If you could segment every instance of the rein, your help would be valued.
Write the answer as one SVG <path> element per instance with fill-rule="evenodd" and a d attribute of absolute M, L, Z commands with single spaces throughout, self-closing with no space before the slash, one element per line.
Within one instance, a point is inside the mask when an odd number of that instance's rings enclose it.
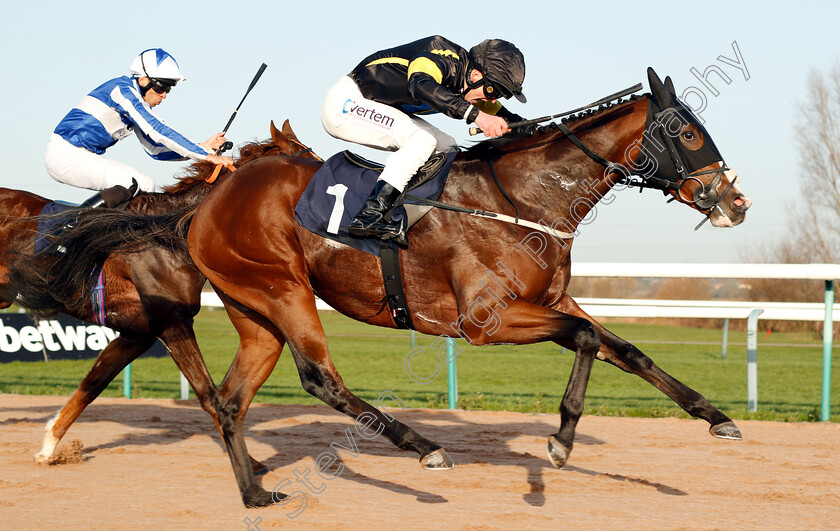
<path fill-rule="evenodd" d="M 569 239 L 574 238 L 574 234 L 550 229 L 543 225 L 531 221 L 518 219 L 518 210 L 516 218 L 503 214 L 487 211 L 457 206 L 442 202 L 411 195 L 405 195 L 404 197 L 417 203 L 445 210 L 498 220 L 503 222 L 526 227 L 531 228 L 561 239 Z"/>
<path fill-rule="evenodd" d="M 643 175 L 631 174 L 631 176 L 637 176 L 642 179 L 638 181 L 634 181 L 627 178 L 622 171 L 617 170 L 616 168 L 625 168 L 622 164 L 609 161 L 593 151 L 587 146 L 567 127 L 562 123 L 557 123 L 556 125 L 564 135 L 567 138 L 586 155 L 609 170 L 608 174 L 617 173 L 623 175 L 618 182 L 625 184 L 629 187 L 633 187 L 655 189 L 665 191 L 671 189 L 677 191 L 680 189 L 683 181 L 671 181 L 653 176 L 644 177 Z"/>
<path fill-rule="evenodd" d="M 724 165 L 720 168 L 692 173 L 688 172 L 674 144 L 672 137 L 667 133 L 662 135 L 667 147 L 669 155 L 679 176 L 678 180 L 670 180 L 658 177 L 633 174 L 625 175 L 626 169 L 622 164 L 609 161 L 588 148 L 571 130 L 562 123 L 557 123 L 558 128 L 575 146 L 594 161 L 607 168 L 607 174 L 618 173 L 622 176 L 618 182 L 632 187 L 656 189 L 664 191 L 673 190 L 684 203 L 696 205 L 701 211 L 706 211 L 708 215 L 694 228 L 695 232 L 707 221 L 729 191 L 733 188 L 736 181 L 732 181 L 723 193 L 719 194 L 717 190 L 723 175 L 729 168 Z M 682 190 L 685 184 L 690 181 L 696 181 L 699 186 L 694 192 L 692 198 L 683 197 Z M 715 173 L 715 176 L 709 184 L 704 184 L 697 176 Z M 665 113 L 675 109 L 669 108 L 653 114 L 656 119 Z M 636 176 L 641 180 L 631 180 L 628 176 Z M 617 171 L 618 167 L 622 167 L 624 171 Z M 675 200 L 676 196 L 671 198 L 669 202 Z M 652 100 L 650 105 L 656 105 Z"/>
<path fill-rule="evenodd" d="M 214 184 L 218 177 L 220 172 L 223 165 L 221 164 L 217 164 L 213 171 L 211 175 L 204 180 L 209 184 Z M 310 153 L 314 154 L 313 148 L 306 147 L 291 155 L 281 155 L 283 156 L 296 157 L 300 157 L 306 153 Z M 232 166 L 229 168 L 232 172 L 236 170 L 236 168 Z"/>
<path fill-rule="evenodd" d="M 517 206 L 507 193 L 498 178 L 493 165 L 492 160 L 488 159 L 488 163 L 491 174 L 496 184 L 504 198 L 512 205 L 516 213 L 515 220 L 517 223 L 519 220 L 519 211 Z"/>
<path fill-rule="evenodd" d="M 621 176 L 617 182 L 631 187 L 655 189 L 665 192 L 673 190 L 675 194 L 668 202 L 675 200 L 678 196 L 683 202 L 697 206 L 707 216 L 694 228 L 695 232 L 707 221 L 729 191 L 735 186 L 734 179 L 721 194 L 717 190 L 723 175 L 729 168 L 724 165 L 720 168 L 692 173 L 688 172 L 674 144 L 672 137 L 667 133 L 662 135 L 667 147 L 669 155 L 679 176 L 675 181 L 659 177 L 630 173 L 624 165 L 607 160 L 584 144 L 564 123 L 559 122 L 554 124 L 576 147 L 591 159 L 608 169 L 607 175 L 617 173 Z M 518 209 L 505 191 L 497 177 L 491 159 L 487 159 L 490 171 L 498 187 L 505 199 L 513 205 L 517 215 L 513 222 L 519 223 Z M 688 181 L 695 181 L 699 185 L 691 198 L 684 197 L 681 190 Z M 715 173 L 715 176 L 709 184 L 704 184 L 697 176 Z M 533 148 L 543 144 L 540 143 L 510 151 L 499 150 L 500 154 L 496 158 L 515 151 Z M 655 113 L 654 116 L 657 120 L 661 115 L 676 110 L 671 107 Z M 550 233 L 541 226 L 537 225 L 544 232 Z M 656 106 L 655 102 L 651 99 L 650 104 Z M 521 224 L 533 224 L 532 222 L 522 222 Z M 639 177 L 635 181 L 629 177 Z M 564 235 L 561 238 L 572 237 Z"/>
<path fill-rule="evenodd" d="M 284 156 L 295 157 L 302 157 L 303 154 L 310 153 L 314 155 L 316 155 L 315 154 L 312 148 L 308 147 L 306 147 L 291 155 L 286 155 Z"/>

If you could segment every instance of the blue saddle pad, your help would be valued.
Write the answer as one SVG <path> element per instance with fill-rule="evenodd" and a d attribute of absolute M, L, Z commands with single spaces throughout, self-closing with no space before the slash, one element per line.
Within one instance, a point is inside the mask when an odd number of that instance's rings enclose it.
<path fill-rule="evenodd" d="M 329 158 L 315 174 L 295 207 L 295 219 L 305 228 L 324 237 L 337 241 L 376 256 L 380 256 L 380 241 L 375 238 L 360 238 L 350 235 L 347 230 L 350 223 L 360 210 L 373 189 L 380 173 L 351 164 L 341 152 Z M 457 152 L 447 153 L 447 160 L 438 174 L 428 181 L 411 190 L 411 195 L 428 199 L 437 200 L 443 191 L 450 168 Z M 405 217 L 405 209 L 400 205 L 392 211 L 392 219 L 398 220 Z M 413 203 L 410 199 L 405 203 Z"/>
<path fill-rule="evenodd" d="M 36 254 L 44 251 L 49 245 L 48 234 L 55 230 L 56 226 L 65 224 L 68 220 L 67 216 L 54 215 L 79 206 L 54 202 L 50 202 L 45 205 L 40 212 L 38 226 L 34 245 Z"/>

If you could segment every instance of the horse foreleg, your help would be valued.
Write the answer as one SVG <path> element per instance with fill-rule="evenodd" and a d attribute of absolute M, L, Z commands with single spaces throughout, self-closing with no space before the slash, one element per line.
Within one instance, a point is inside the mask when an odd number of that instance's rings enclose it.
<path fill-rule="evenodd" d="M 559 431 L 548 438 L 548 454 L 553 464 L 559 469 L 564 466 L 572 450 L 576 427 L 583 411 L 585 395 L 594 359 L 600 347 L 598 334 L 590 322 L 584 319 L 518 299 L 502 308 L 486 306 L 491 315 L 499 316 L 496 327 L 491 319 L 477 324 L 470 319 L 459 321 L 463 331 L 473 345 L 506 343 L 523 344 L 547 341 L 554 341 L 575 351 L 575 359 L 560 408 L 561 422 Z"/>
<path fill-rule="evenodd" d="M 367 430 L 378 435 L 383 435 L 399 448 L 418 452 L 421 466 L 428 469 L 452 469 L 455 463 L 441 447 L 395 419 L 394 417 L 359 398 L 348 389 L 331 359 L 324 331 L 319 318 L 314 295 L 310 289 L 300 289 L 284 297 L 283 304 L 274 308 L 271 313 L 271 321 L 286 337 L 300 376 L 301 384 L 304 390 L 338 411 L 364 423 Z"/>
<path fill-rule="evenodd" d="M 424 469 L 454 469 L 454 462 L 442 447 L 420 435 L 416 431 L 358 397 L 347 388 L 329 356 L 325 338 L 314 338 L 315 341 L 290 342 L 289 346 L 299 372 L 302 388 L 334 409 L 356 419 L 363 416 L 362 420 L 370 432 L 383 435 L 399 448 L 417 452 L 420 456 L 420 464 Z"/>
<path fill-rule="evenodd" d="M 37 463 L 47 464 L 53 456 L 57 445 L 73 423 L 85 409 L 129 363 L 138 357 L 152 345 L 156 339 L 152 336 L 135 336 L 121 335 L 109 343 L 96 359 L 93 366 L 74 393 L 65 405 L 47 424 L 41 450 L 33 456 Z"/>
<path fill-rule="evenodd" d="M 610 332 L 582 310 L 570 296 L 564 296 L 561 308 L 569 313 L 586 318 L 594 325 L 599 334 L 602 344 L 597 357 L 627 372 L 641 377 L 668 396 L 691 416 L 708 421 L 710 425 L 710 434 L 719 438 L 741 440 L 743 435 L 731 419 L 715 407 L 701 394 L 687 386 L 660 368 L 647 356 L 631 343 Z"/>

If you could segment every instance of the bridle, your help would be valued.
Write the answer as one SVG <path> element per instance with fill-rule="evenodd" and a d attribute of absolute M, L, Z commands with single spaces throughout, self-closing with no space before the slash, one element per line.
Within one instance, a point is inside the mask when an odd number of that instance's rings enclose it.
<path fill-rule="evenodd" d="M 706 212 L 706 217 L 696 226 L 695 231 L 706 222 L 735 184 L 736 180 L 732 180 L 726 189 L 721 194 L 717 190 L 723 176 L 729 169 L 723 162 L 720 168 L 689 173 L 676 147 L 672 136 L 666 133 L 659 135 L 664 141 L 672 162 L 679 177 L 671 188 L 675 190 L 676 196 L 672 197 L 671 202 L 678 196 L 680 200 L 687 204 L 694 205 L 702 212 Z M 654 107 L 652 115 L 655 121 L 661 123 L 661 118 L 668 112 L 676 114 L 680 109 L 676 107 L 669 107 L 660 111 L 655 110 L 658 108 L 652 97 L 650 103 Z M 694 181 L 699 185 L 694 191 L 691 198 L 684 197 L 682 190 L 685 184 Z M 713 179 L 707 184 L 703 183 L 699 176 L 713 174 Z"/>
<path fill-rule="evenodd" d="M 303 154 L 304 155 L 308 153 L 311 154 L 316 157 L 318 156 L 316 155 L 311 147 L 304 147 L 304 148 L 300 150 L 293 154 L 286 156 L 292 157 L 303 158 Z"/>
<path fill-rule="evenodd" d="M 563 123 L 557 123 L 558 128 L 574 145 L 593 160 L 608 169 L 605 175 L 618 173 L 620 176 L 616 183 L 625 185 L 629 188 L 636 187 L 641 191 L 645 188 L 661 190 L 666 193 L 673 190 L 674 194 L 669 202 L 678 198 L 687 204 L 695 206 L 707 216 L 695 227 L 695 231 L 707 221 L 726 195 L 736 185 L 734 179 L 721 194 L 717 190 L 724 174 L 729 168 L 724 164 L 719 168 L 689 173 L 674 143 L 673 137 L 666 133 L 660 135 L 666 145 L 670 159 L 678 175 L 677 179 L 671 179 L 630 171 L 623 164 L 612 162 L 600 156 L 589 148 Z M 681 109 L 670 107 L 659 111 L 652 96 L 649 103 L 654 109 L 652 116 L 657 123 L 665 113 L 675 113 Z M 698 184 L 690 199 L 683 194 L 683 186 L 692 181 Z M 706 185 L 699 176 L 715 174 L 714 178 Z"/>

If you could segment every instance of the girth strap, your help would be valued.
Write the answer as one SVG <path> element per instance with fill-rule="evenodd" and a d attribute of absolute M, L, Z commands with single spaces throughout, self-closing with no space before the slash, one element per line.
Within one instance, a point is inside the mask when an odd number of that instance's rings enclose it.
<path fill-rule="evenodd" d="M 95 266 L 90 275 L 91 283 L 91 306 L 93 319 L 96 324 L 105 326 L 106 322 L 105 300 L 104 291 L 104 266 Z"/>
<path fill-rule="evenodd" d="M 392 319 L 398 328 L 407 329 L 414 329 L 413 323 L 406 303 L 404 289 L 403 291 L 399 261 L 398 248 L 385 241 L 381 241 L 381 263 L 386 299 L 390 309 Z"/>

